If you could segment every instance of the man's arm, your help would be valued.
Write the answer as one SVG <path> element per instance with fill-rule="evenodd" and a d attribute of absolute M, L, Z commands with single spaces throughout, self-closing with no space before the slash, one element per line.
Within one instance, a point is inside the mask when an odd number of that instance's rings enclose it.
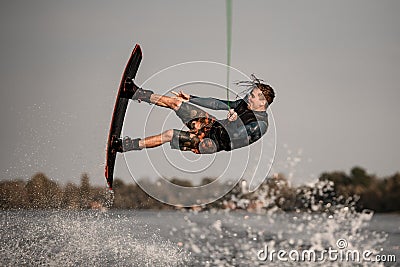
<path fill-rule="evenodd" d="M 214 98 L 207 98 L 190 95 L 189 102 L 207 108 L 215 110 L 228 110 L 228 108 L 233 108 L 233 109 L 237 107 L 241 100 L 241 99 L 234 101 L 229 101 L 229 107 L 228 105 L 228 101 Z"/>
<path fill-rule="evenodd" d="M 194 104 L 207 108 L 215 110 L 228 110 L 229 108 L 233 109 L 237 107 L 240 103 L 241 99 L 234 101 L 230 101 L 222 100 L 214 98 L 205 98 L 187 94 L 182 91 L 178 93 L 173 91 L 171 91 L 177 98 L 182 100 L 184 101 L 188 101 Z"/>

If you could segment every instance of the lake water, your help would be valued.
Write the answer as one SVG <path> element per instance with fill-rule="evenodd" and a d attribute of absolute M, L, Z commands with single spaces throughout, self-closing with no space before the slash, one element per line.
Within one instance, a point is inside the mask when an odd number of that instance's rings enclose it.
<path fill-rule="evenodd" d="M 377 214 L 348 212 L 344 210 L 332 215 L 307 213 L 283 213 L 276 211 L 263 214 L 240 212 L 209 211 L 205 212 L 159 211 L 112 210 L 107 212 L 85 211 L 1 211 L 1 234 L 0 265 L 5 266 L 166 266 L 345 266 L 355 266 L 354 262 L 340 262 L 329 260 L 324 263 L 308 261 L 298 262 L 292 258 L 286 261 L 276 259 L 263 261 L 264 252 L 274 250 L 311 250 L 320 251 L 330 248 L 338 250 L 339 239 L 345 239 L 347 249 L 360 250 L 370 250 L 375 254 L 396 256 L 397 262 L 375 263 L 357 263 L 361 266 L 400 266 L 400 214 Z"/>

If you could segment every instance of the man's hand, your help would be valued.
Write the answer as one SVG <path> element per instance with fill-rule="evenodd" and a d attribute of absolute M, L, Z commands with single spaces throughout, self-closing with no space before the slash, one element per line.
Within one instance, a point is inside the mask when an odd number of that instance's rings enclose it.
<path fill-rule="evenodd" d="M 230 109 L 228 112 L 227 119 L 232 122 L 236 120 L 237 120 L 238 116 L 238 114 L 233 110 L 235 109 Z"/>
<path fill-rule="evenodd" d="M 170 92 L 175 95 L 175 98 L 180 100 L 184 102 L 185 102 L 189 101 L 190 97 L 190 95 L 185 93 L 182 91 L 179 92 L 179 93 L 172 91 Z"/>

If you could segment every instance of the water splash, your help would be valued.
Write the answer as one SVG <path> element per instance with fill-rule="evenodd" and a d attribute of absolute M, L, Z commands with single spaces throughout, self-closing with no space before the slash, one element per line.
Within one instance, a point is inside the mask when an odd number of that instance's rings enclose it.
<path fill-rule="evenodd" d="M 59 266 L 185 266 L 190 258 L 188 253 L 182 251 L 174 244 L 160 237 L 159 233 L 155 232 L 144 225 L 140 225 L 125 213 L 98 212 L 38 211 L 8 211 L 1 214 L 1 266 L 19 266 L 23 265 L 34 266 L 44 265 Z"/>
<path fill-rule="evenodd" d="M 319 252 L 327 248 L 337 249 L 337 240 L 345 238 L 348 243 L 348 249 L 363 251 L 368 249 L 377 255 L 387 237 L 387 233 L 370 231 L 368 227 L 374 212 L 367 210 L 356 212 L 356 198 L 345 199 L 338 197 L 332 202 L 321 201 L 321 197 L 330 193 L 334 183 L 327 181 L 317 181 L 304 195 L 310 206 L 305 210 L 298 209 L 291 212 L 284 212 L 275 204 L 280 195 L 279 187 L 271 192 L 262 187 L 251 199 L 255 200 L 258 206 L 253 213 L 237 210 L 237 208 L 245 209 L 251 207 L 251 202 L 245 194 L 238 193 L 230 199 L 234 203 L 235 211 L 228 210 L 222 211 L 211 210 L 201 213 L 190 213 L 184 217 L 187 225 L 173 229 L 171 236 L 181 236 L 183 247 L 192 253 L 195 266 L 263 266 L 267 263 L 257 260 L 257 252 L 266 245 L 272 250 L 313 250 Z M 314 262 L 302 262 L 302 266 L 321 266 Z M 268 262 L 268 266 L 282 266 L 283 262 Z M 297 266 L 298 262 L 285 262 L 285 266 Z M 332 262 L 332 266 L 347 266 L 342 262 Z M 373 266 L 382 266 L 375 262 Z"/>
<path fill-rule="evenodd" d="M 104 205 L 103 205 L 106 209 L 110 209 L 113 205 L 115 197 L 115 195 L 114 190 L 109 190 L 111 189 L 107 188 L 105 190 L 105 198 Z"/>

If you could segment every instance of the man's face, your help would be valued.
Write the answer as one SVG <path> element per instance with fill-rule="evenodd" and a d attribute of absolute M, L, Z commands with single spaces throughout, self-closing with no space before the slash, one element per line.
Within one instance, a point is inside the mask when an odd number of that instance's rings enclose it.
<path fill-rule="evenodd" d="M 266 102 L 266 100 L 264 96 L 259 88 L 254 88 L 250 93 L 248 97 L 248 108 L 252 110 L 265 110 Z"/>

